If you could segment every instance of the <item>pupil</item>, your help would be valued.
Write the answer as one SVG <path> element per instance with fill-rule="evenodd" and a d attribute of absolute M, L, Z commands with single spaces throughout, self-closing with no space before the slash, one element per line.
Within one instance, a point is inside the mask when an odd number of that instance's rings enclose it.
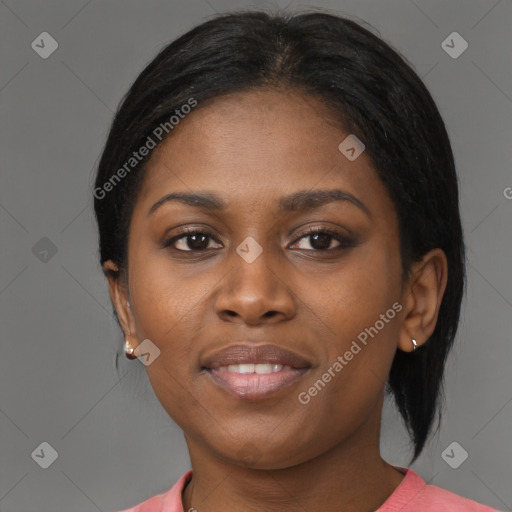
<path fill-rule="evenodd" d="M 312 246 L 317 249 L 328 249 L 330 245 L 330 239 L 332 238 L 330 234 L 325 234 L 319 233 L 321 234 L 317 234 L 311 235 L 311 237 L 315 242 L 320 241 L 320 246 L 319 248 L 317 243 L 317 247 L 315 247 L 315 243 L 311 243 Z"/>
<path fill-rule="evenodd" d="M 207 236 L 203 235 L 199 235 L 195 234 L 197 235 L 190 235 L 189 237 L 189 241 L 188 245 L 190 249 L 195 250 L 207 248 L 208 246 Z M 197 243 L 197 238 L 202 238 L 202 242 Z M 195 240 L 191 243 L 190 244 L 190 239 L 191 239 Z M 206 240 L 206 243 L 203 242 Z"/>
<path fill-rule="evenodd" d="M 318 233 L 320 234 L 309 235 L 312 242 L 311 244 L 316 250 L 327 249 L 330 247 L 330 243 L 332 236 L 328 234 Z M 189 239 L 188 245 L 190 249 L 195 250 L 206 249 L 208 246 L 208 236 L 204 235 L 199 235 L 189 235 L 188 239 Z"/>

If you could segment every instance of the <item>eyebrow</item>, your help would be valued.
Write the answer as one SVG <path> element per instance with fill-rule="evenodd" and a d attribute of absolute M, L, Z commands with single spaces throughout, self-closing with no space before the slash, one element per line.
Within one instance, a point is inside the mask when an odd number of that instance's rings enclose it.
<path fill-rule="evenodd" d="M 279 201 L 279 212 L 288 212 L 318 208 L 324 205 L 335 201 L 352 203 L 365 213 L 368 217 L 372 218 L 372 215 L 368 207 L 359 199 L 350 193 L 339 189 L 333 189 L 329 190 L 307 190 L 299 191 L 287 196 L 283 196 Z M 227 203 L 218 196 L 210 192 L 194 193 L 188 193 L 175 192 L 166 195 L 157 201 L 149 210 L 148 217 L 163 205 L 169 202 L 176 201 L 186 205 L 211 211 L 219 211 L 227 208 Z"/>

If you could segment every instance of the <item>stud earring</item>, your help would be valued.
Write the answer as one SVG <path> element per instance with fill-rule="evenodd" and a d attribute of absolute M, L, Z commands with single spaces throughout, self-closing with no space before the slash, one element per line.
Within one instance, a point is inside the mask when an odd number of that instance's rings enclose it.
<path fill-rule="evenodd" d="M 419 346 L 414 338 L 413 340 L 412 338 L 413 347 L 413 351 L 415 351 L 418 347 Z"/>
<path fill-rule="evenodd" d="M 124 351 L 126 358 L 131 359 L 129 360 L 137 359 L 137 357 L 138 356 L 134 355 L 134 350 L 130 345 L 128 340 L 125 340 L 124 347 Z"/>

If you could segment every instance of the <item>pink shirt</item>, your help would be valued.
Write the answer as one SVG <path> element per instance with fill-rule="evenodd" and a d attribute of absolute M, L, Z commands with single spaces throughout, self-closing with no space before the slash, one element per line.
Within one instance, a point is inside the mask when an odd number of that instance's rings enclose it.
<path fill-rule="evenodd" d="M 410 469 L 396 468 L 405 473 L 405 477 L 392 494 L 376 512 L 474 512 L 498 512 L 498 510 L 460 496 L 436 486 L 426 484 L 420 476 Z M 192 470 L 188 470 L 175 484 L 171 489 L 164 493 L 153 497 L 132 508 L 120 512 L 184 512 L 181 499 L 181 495 L 186 483 L 192 478 Z"/>

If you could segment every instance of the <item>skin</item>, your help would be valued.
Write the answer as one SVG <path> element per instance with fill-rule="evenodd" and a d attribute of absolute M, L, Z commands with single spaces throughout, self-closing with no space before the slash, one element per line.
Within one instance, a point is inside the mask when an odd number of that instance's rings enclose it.
<path fill-rule="evenodd" d="M 436 248 L 412 266 L 410 278 L 402 282 L 398 224 L 393 203 L 366 153 L 351 162 L 337 149 L 348 133 L 328 121 L 326 108 L 316 100 L 291 91 L 255 90 L 222 97 L 188 115 L 153 153 L 130 223 L 127 275 L 120 275 L 114 262 L 105 263 L 111 299 L 115 305 L 125 336 L 133 348 L 148 337 L 160 350 L 160 355 L 145 369 L 155 393 L 165 410 L 184 431 L 194 475 L 182 495 L 184 509 L 213 512 L 229 510 L 260 511 L 289 510 L 363 512 L 376 510 L 394 491 L 405 476 L 381 458 L 379 447 L 380 426 L 385 384 L 396 350 L 412 351 L 412 337 L 421 345 L 434 331 L 448 275 L 445 253 Z M 311 368 L 298 382 L 266 400 L 242 400 L 217 387 L 199 364 L 205 354 L 240 341 L 271 342 L 295 352 L 311 362 Z M 377 321 L 397 301 L 403 308 L 306 406 L 296 396 L 311 387 L 350 346 L 360 332 Z M 364 202 L 371 215 L 349 202 L 332 202 L 313 209 L 278 213 L 279 197 L 311 188 L 315 190 L 343 189 Z M 176 192 L 213 192 L 227 202 L 227 209 L 213 212 L 176 202 L 167 202 L 149 216 L 150 207 L 166 194 Z M 340 243 L 333 237 L 323 245 L 303 233 L 314 227 L 327 227 L 354 238 L 354 246 L 335 250 Z M 165 248 L 164 241 L 180 234 L 184 225 L 199 228 L 211 234 L 203 246 L 186 237 Z M 235 250 L 248 235 L 256 239 L 264 252 L 249 265 Z M 202 252 L 190 253 L 196 247 L 209 247 Z"/>

